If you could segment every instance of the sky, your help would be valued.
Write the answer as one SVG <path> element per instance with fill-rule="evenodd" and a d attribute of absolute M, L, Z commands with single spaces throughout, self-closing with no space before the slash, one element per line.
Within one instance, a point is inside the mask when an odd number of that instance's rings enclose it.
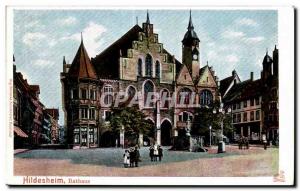
<path fill-rule="evenodd" d="M 63 124 L 62 96 L 61 92 L 60 73 L 63 69 L 63 56 L 66 56 L 67 63 L 71 63 L 76 53 L 80 43 L 80 35 L 82 31 L 84 43 L 90 57 L 94 57 L 118 39 L 137 23 L 141 26 L 146 20 L 146 10 L 75 10 L 33 10 L 28 9 L 24 10 L 14 10 L 14 54 L 16 61 L 17 71 L 22 73 L 30 84 L 40 84 L 40 101 L 48 108 L 59 108 L 60 119 L 58 123 Z M 192 18 L 194 29 L 200 40 L 200 49 L 201 67 L 205 66 L 207 62 L 215 71 L 220 80 L 230 76 L 234 68 L 242 80 L 250 79 L 250 72 L 253 71 L 255 79 L 259 78 L 262 67 L 262 61 L 267 51 L 271 56 L 275 45 L 280 48 L 278 44 L 278 16 L 276 10 L 192 10 Z M 150 21 L 154 26 L 154 32 L 158 34 L 159 42 L 163 43 L 165 49 L 181 61 L 182 51 L 181 41 L 187 29 L 189 17 L 189 10 L 159 10 L 149 10 Z"/>

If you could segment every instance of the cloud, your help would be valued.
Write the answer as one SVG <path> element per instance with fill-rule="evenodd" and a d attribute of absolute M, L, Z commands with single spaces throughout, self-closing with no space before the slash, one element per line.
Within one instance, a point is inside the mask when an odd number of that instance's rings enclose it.
<path fill-rule="evenodd" d="M 250 43 L 257 43 L 261 42 L 265 40 L 265 38 L 261 36 L 256 36 L 258 37 L 246 37 L 242 39 L 243 41 L 247 43 L 247 42 Z"/>
<path fill-rule="evenodd" d="M 231 39 L 236 38 L 240 38 L 245 36 L 245 35 L 244 33 L 240 31 L 227 30 L 223 32 L 222 35 L 223 38 Z"/>
<path fill-rule="evenodd" d="M 86 28 L 84 28 L 82 33 L 85 46 L 88 52 L 89 56 L 94 56 L 99 53 L 99 48 L 101 47 L 102 41 L 101 36 L 108 30 L 102 25 L 100 25 L 90 21 Z M 64 41 L 65 40 L 74 40 L 80 42 L 81 40 L 81 34 L 79 33 L 75 33 L 77 34 L 70 35 L 66 37 L 62 37 L 60 40 Z"/>
<path fill-rule="evenodd" d="M 39 60 L 36 60 L 32 63 L 35 65 L 41 67 L 50 66 L 54 64 L 54 62 L 49 60 L 41 59 L 37 59 Z"/>
<path fill-rule="evenodd" d="M 30 22 L 25 25 L 26 28 L 32 28 L 40 25 L 40 22 L 38 20 L 34 20 Z"/>
<path fill-rule="evenodd" d="M 57 43 L 57 41 L 53 39 L 52 39 L 48 41 L 49 46 L 52 47 L 56 45 Z"/>
<path fill-rule="evenodd" d="M 42 33 L 38 32 L 33 32 L 35 33 L 28 32 L 30 33 L 26 33 L 23 37 L 23 43 L 29 46 L 33 46 L 34 44 L 38 43 L 42 40 L 46 38 L 46 35 Z"/>
<path fill-rule="evenodd" d="M 226 61 L 232 63 L 236 63 L 240 60 L 239 59 L 236 55 L 232 54 L 227 56 L 226 57 Z"/>
<path fill-rule="evenodd" d="M 72 16 L 65 18 L 61 19 L 57 19 L 56 22 L 58 24 L 64 26 L 68 26 L 73 25 L 77 23 L 77 19 L 74 17 L 70 17 Z"/>
<path fill-rule="evenodd" d="M 258 23 L 255 21 L 251 19 L 247 18 L 241 18 L 243 19 L 239 19 L 235 20 L 235 23 L 239 25 L 246 26 L 254 26 L 252 27 L 258 26 Z"/>

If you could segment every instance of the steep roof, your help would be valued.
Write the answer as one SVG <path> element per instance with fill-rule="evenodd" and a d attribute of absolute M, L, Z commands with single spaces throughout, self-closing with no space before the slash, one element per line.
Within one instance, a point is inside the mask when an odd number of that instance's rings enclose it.
<path fill-rule="evenodd" d="M 232 76 L 230 76 L 220 81 L 220 86 L 219 90 L 222 96 L 225 94 L 226 90 L 227 90 L 234 79 L 236 77 Z"/>
<path fill-rule="evenodd" d="M 30 88 L 32 92 L 36 93 L 40 93 L 40 89 L 39 85 L 29 85 Z"/>
<path fill-rule="evenodd" d="M 142 32 L 142 28 L 138 25 L 135 25 L 126 33 L 119 39 L 91 60 L 100 78 L 104 78 L 117 79 L 119 76 L 119 59 L 120 55 L 127 55 L 127 50 L 131 48 L 132 48 L 132 42 L 138 40 L 139 34 L 139 32 Z"/>
<path fill-rule="evenodd" d="M 183 63 L 179 62 L 174 56 L 173 58 L 173 55 L 170 54 L 167 50 L 163 49 L 163 53 L 167 54 L 167 59 L 165 60 L 169 63 L 173 63 L 173 60 L 172 59 L 174 58 L 175 60 L 176 73 L 176 77 L 179 72 L 181 68 L 182 64 Z"/>
<path fill-rule="evenodd" d="M 190 15 L 188 27 L 187 26 L 188 31 L 186 32 L 182 41 L 183 44 L 188 44 L 192 43 L 193 40 L 197 40 L 200 41 L 198 37 L 196 32 L 194 31 L 194 27 L 192 21 L 191 11 L 190 10 Z"/>
<path fill-rule="evenodd" d="M 261 79 L 259 79 L 254 81 L 248 80 L 235 84 L 229 91 L 224 98 L 223 97 L 224 102 L 230 102 L 241 101 L 247 99 L 256 97 L 260 95 L 261 95 Z"/>
<path fill-rule="evenodd" d="M 97 76 L 94 68 L 91 62 L 84 45 L 83 42 L 83 40 L 81 40 L 81 43 L 78 50 L 76 54 L 69 70 L 68 74 L 73 77 L 77 77 L 83 79 L 81 78 L 97 79 Z"/>

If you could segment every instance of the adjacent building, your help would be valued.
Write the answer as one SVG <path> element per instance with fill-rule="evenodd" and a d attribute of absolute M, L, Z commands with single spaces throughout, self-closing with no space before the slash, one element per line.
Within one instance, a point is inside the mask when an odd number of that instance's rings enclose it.
<path fill-rule="evenodd" d="M 50 134 L 50 139 L 52 144 L 58 144 L 59 142 L 59 126 L 58 122 L 59 118 L 59 110 L 55 108 L 46 108 L 45 110 L 50 117 L 49 116 L 50 125 L 51 123 Z"/>
<path fill-rule="evenodd" d="M 23 76 L 21 72 L 16 72 L 16 67 L 14 64 L 13 69 L 13 104 L 14 138 L 14 149 L 23 148 L 29 148 L 36 147 L 42 144 L 56 143 L 58 138 L 58 109 L 46 109 L 39 99 L 40 89 L 39 85 L 30 85 L 27 81 Z"/>
<path fill-rule="evenodd" d="M 262 62 L 263 68 L 260 79 L 254 80 L 253 77 L 253 72 L 250 73 L 250 79 L 241 82 L 235 70 L 232 75 L 220 81 L 220 92 L 223 98 L 223 101 L 227 107 L 231 107 L 232 111 L 232 123 L 234 127 L 233 138 L 234 140 L 238 140 L 242 136 L 247 137 L 252 142 L 260 142 L 262 138 L 262 134 L 266 134 L 267 139 L 271 141 L 278 139 L 279 134 L 278 127 L 279 129 L 278 104 L 278 50 L 275 45 L 272 59 L 267 52 Z"/>

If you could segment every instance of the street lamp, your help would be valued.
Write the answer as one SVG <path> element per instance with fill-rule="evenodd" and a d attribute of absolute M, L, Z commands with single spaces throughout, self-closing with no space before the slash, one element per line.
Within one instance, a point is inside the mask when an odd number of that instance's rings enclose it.
<path fill-rule="evenodd" d="M 210 124 L 209 128 L 210 132 L 209 137 L 209 145 L 211 148 L 211 132 L 212 126 Z"/>
<path fill-rule="evenodd" d="M 121 125 L 120 139 L 120 145 L 122 145 L 123 150 L 124 148 L 124 144 L 125 140 L 124 142 L 125 136 L 125 130 L 124 125 Z"/>
<path fill-rule="evenodd" d="M 219 141 L 218 148 L 218 153 L 224 153 L 225 151 L 225 144 L 223 140 L 223 126 L 224 120 L 226 113 L 224 108 L 223 107 L 223 103 L 220 104 L 219 112 L 221 115 L 221 141 Z M 216 114 L 217 114 L 217 110 L 215 109 L 213 109 L 213 113 Z M 231 108 L 228 108 L 227 113 L 230 113 L 231 112 Z"/>

